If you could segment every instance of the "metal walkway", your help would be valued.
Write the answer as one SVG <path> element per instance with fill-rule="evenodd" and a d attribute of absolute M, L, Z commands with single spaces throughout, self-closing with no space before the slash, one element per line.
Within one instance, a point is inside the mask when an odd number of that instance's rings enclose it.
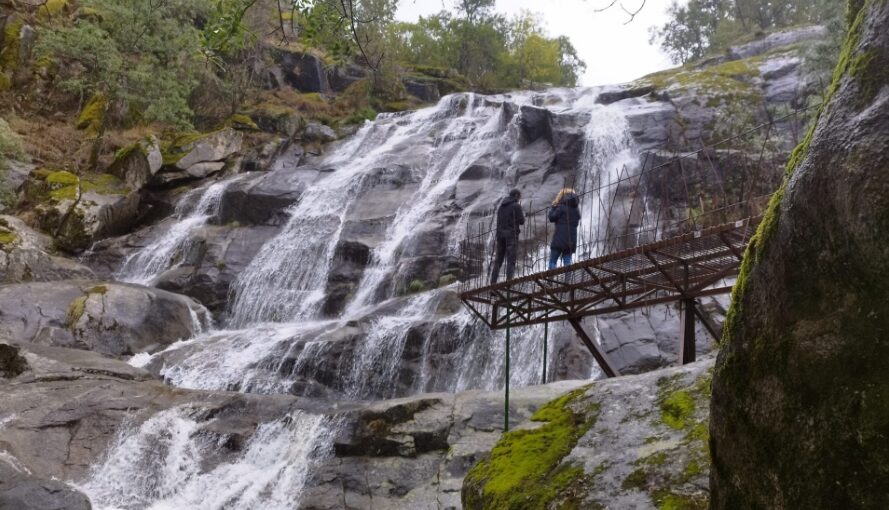
<path fill-rule="evenodd" d="M 761 218 L 757 217 L 718 226 L 576 263 L 569 266 L 533 274 L 508 281 L 463 292 L 460 297 L 467 308 L 493 330 L 568 320 L 609 378 L 620 374 L 601 347 L 584 331 L 580 321 L 585 317 L 678 301 L 682 303 L 680 358 L 684 364 L 695 360 L 694 318 L 696 314 L 712 335 L 717 336 L 715 329 L 698 309 L 696 298 L 729 293 L 732 287 L 724 284 L 726 279 L 737 275 L 744 251 Z"/>

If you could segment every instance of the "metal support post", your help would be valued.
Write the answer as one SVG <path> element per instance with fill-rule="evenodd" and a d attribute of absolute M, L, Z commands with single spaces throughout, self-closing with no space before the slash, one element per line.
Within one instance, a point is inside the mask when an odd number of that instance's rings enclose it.
<path fill-rule="evenodd" d="M 680 309 L 680 332 L 681 338 L 680 343 L 679 358 L 682 365 L 694 362 L 696 358 L 695 333 L 695 300 L 687 298 L 681 300 Z"/>
<path fill-rule="evenodd" d="M 583 342 L 591 352 L 601 368 L 607 377 L 616 377 L 622 375 L 614 366 L 602 348 L 587 335 L 582 326 L 579 319 L 569 319 L 569 322 L 575 330 Z"/>
<path fill-rule="evenodd" d="M 543 363 L 542 380 L 542 384 L 547 384 L 547 364 L 548 342 L 548 322 L 544 324 L 544 331 L 543 354 Z"/>
<path fill-rule="evenodd" d="M 507 290 L 506 319 L 506 336 L 505 369 L 505 382 L 504 386 L 505 390 L 504 419 L 504 432 L 509 431 L 509 398 L 510 376 L 510 329 L 511 311 L 509 290 Z"/>

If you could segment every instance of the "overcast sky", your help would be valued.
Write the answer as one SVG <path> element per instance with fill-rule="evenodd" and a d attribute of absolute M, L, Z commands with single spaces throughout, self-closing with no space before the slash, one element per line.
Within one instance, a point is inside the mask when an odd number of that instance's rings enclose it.
<path fill-rule="evenodd" d="M 524 9 L 539 13 L 543 18 L 547 32 L 550 36 L 567 35 L 576 47 L 580 56 L 587 64 L 587 69 L 580 83 L 587 86 L 622 83 L 673 66 L 658 47 L 649 45 L 648 27 L 663 24 L 666 19 L 665 10 L 669 4 L 669 0 L 648 0 L 646 6 L 633 22 L 625 25 L 628 16 L 617 6 L 608 11 L 596 14 L 595 9 L 607 5 L 612 0 L 497 0 L 497 10 L 510 16 Z M 451 9 L 452 0 L 400 0 L 397 18 L 407 21 L 415 21 L 419 16 L 433 14 L 445 8 Z M 625 6 L 633 11 L 641 0 L 623 0 Z"/>

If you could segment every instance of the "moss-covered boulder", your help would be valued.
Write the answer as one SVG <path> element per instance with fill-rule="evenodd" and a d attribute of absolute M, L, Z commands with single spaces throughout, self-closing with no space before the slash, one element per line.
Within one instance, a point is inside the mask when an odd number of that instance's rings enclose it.
<path fill-rule="evenodd" d="M 713 470 L 712 474 L 713 508 L 889 508 L 889 270 L 889 33 L 889 3 L 881 0 L 857 0 L 850 3 L 851 28 L 827 100 L 810 134 L 790 162 L 786 184 L 773 200 L 769 212 L 751 243 L 738 281 L 713 382 L 712 427 Z"/>
<path fill-rule="evenodd" d="M 138 190 L 145 186 L 161 168 L 164 163 L 159 141 L 153 136 L 125 147 L 117 152 L 109 171 L 124 181 L 130 188 Z"/>
<path fill-rule="evenodd" d="M 230 127 L 226 127 L 209 133 L 201 133 L 183 134 L 168 142 L 162 144 L 162 166 L 159 172 L 152 176 L 151 184 L 158 186 L 170 186 L 206 177 L 219 172 L 225 168 L 229 160 L 240 153 L 243 141 L 243 132 Z"/>
<path fill-rule="evenodd" d="M 534 509 L 555 508 L 584 509 L 625 508 L 706 509 L 709 498 L 706 484 L 709 471 L 709 456 L 707 447 L 711 360 L 683 367 L 599 382 L 567 394 L 540 408 L 530 421 L 503 436 L 491 453 L 471 470 L 464 480 L 462 500 L 466 509 Z"/>
<path fill-rule="evenodd" d="M 31 207 L 41 229 L 54 237 L 57 247 L 75 253 L 85 250 L 94 242 L 105 237 L 126 232 L 138 217 L 140 200 L 139 194 L 133 191 L 121 180 L 110 174 L 78 175 L 65 171 L 40 168 L 32 171 L 23 189 L 23 206 Z"/>
<path fill-rule="evenodd" d="M 34 281 L 50 281 L 74 278 L 90 278 L 94 275 L 89 268 L 73 260 L 55 255 L 51 238 L 30 229 L 20 219 L 10 216 L 0 216 L 0 284 Z"/>

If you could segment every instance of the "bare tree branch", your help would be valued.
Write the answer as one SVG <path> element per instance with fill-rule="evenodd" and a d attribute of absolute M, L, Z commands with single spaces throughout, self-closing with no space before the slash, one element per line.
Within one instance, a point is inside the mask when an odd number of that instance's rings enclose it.
<path fill-rule="evenodd" d="M 601 8 L 594 9 L 594 12 L 599 13 L 604 12 L 612 8 L 617 4 L 623 12 L 627 14 L 629 18 L 624 24 L 628 24 L 632 22 L 635 18 L 644 8 L 646 4 L 647 0 L 642 0 L 638 8 L 631 10 L 626 8 L 623 2 L 618 3 L 618 0 L 611 0 L 609 4 Z"/>

